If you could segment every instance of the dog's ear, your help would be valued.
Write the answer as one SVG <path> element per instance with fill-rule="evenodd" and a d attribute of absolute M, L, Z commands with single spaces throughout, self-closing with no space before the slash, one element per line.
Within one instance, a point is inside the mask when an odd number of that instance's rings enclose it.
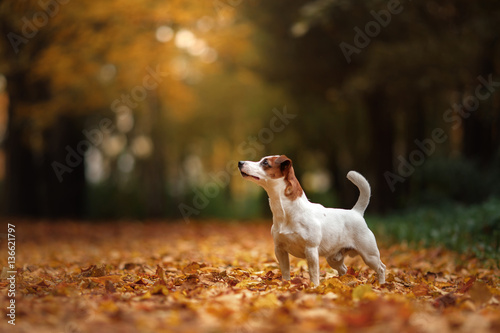
<path fill-rule="evenodd" d="M 287 156 L 283 155 L 280 155 L 275 161 L 276 164 L 280 165 L 280 169 L 282 173 L 286 175 L 286 171 L 292 166 L 292 161 Z"/>
<path fill-rule="evenodd" d="M 280 165 L 281 172 L 283 173 L 287 186 L 285 190 L 285 195 L 289 197 L 292 200 L 294 200 L 302 195 L 303 191 L 295 175 L 291 159 L 284 155 L 282 155 L 276 159 L 275 163 Z"/>

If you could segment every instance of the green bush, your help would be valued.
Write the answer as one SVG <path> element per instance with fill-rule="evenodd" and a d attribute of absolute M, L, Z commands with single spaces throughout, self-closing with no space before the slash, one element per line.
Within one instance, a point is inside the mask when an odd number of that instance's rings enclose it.
<path fill-rule="evenodd" d="M 452 202 L 456 202 L 464 204 L 477 204 L 483 202 L 493 195 L 498 193 L 500 174 L 500 167 L 480 167 L 477 162 L 461 158 L 450 159 L 440 158 L 428 159 L 422 166 L 417 169 L 415 173 L 410 179 L 410 189 L 408 201 L 408 206 L 440 206 L 446 203 Z"/>
<path fill-rule="evenodd" d="M 420 208 L 413 211 L 384 217 L 369 218 L 368 222 L 376 233 L 392 242 L 406 241 L 413 246 L 443 246 L 452 250 L 473 255 L 481 259 L 500 259 L 500 198 L 493 198 L 481 204 L 470 206 L 446 204 L 439 208 Z"/>

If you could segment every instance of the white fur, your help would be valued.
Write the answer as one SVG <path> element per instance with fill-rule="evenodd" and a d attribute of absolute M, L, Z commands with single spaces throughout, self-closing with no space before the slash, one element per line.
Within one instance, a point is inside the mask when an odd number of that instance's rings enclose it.
<path fill-rule="evenodd" d="M 385 283 L 385 266 L 381 261 L 375 238 L 362 216 L 370 199 L 370 186 L 362 175 L 354 171 L 350 171 L 347 176 L 360 190 L 360 196 L 355 206 L 351 210 L 327 208 L 319 204 L 311 203 L 303 192 L 300 197 L 292 200 L 285 194 L 286 184 L 284 177 L 274 178 L 269 177 L 261 164 L 266 157 L 257 162 L 245 161 L 238 164 L 245 177 L 263 187 L 268 193 L 270 205 L 273 215 L 273 224 L 271 230 L 275 245 L 275 253 L 279 263 L 283 278 L 289 281 L 290 273 L 289 254 L 307 260 L 311 280 L 317 287 L 319 283 L 319 256 L 326 257 L 328 264 L 342 275 L 348 270 L 343 261 L 345 255 L 353 256 L 357 254 L 361 255 L 365 263 L 377 273 L 380 285 Z"/>

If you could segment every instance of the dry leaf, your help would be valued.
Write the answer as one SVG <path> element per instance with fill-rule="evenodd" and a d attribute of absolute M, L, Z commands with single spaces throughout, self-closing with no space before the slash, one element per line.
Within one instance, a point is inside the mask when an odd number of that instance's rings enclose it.
<path fill-rule="evenodd" d="M 158 265 L 157 267 L 156 274 L 159 278 L 159 283 L 163 284 L 164 285 L 168 285 L 168 282 L 165 275 L 165 271 Z"/>
<path fill-rule="evenodd" d="M 373 291 L 372 286 L 364 284 L 358 286 L 354 288 L 352 292 L 352 296 L 354 300 L 373 300 L 377 298 L 377 294 Z"/>
<path fill-rule="evenodd" d="M 412 288 L 412 290 L 413 294 L 417 297 L 423 296 L 427 296 L 429 293 L 429 288 L 427 284 L 425 283 L 421 283 Z"/>
<path fill-rule="evenodd" d="M 487 302 L 491 299 L 492 295 L 488 287 L 485 283 L 479 281 L 475 281 L 477 282 L 470 288 L 469 293 L 473 302 L 477 304 L 482 304 Z"/>
<path fill-rule="evenodd" d="M 30 331 L 35 326 L 40 333 L 56 332 L 128 331 L 132 325 L 136 331 L 165 331 L 186 332 L 210 331 L 219 332 L 300 332 L 353 331 L 380 332 L 385 330 L 399 332 L 470 331 L 471 325 L 481 325 L 481 332 L 497 332 L 500 325 L 500 278 L 497 270 L 481 267 L 479 262 L 443 250 L 415 249 L 397 245 L 390 246 L 380 245 L 382 259 L 387 267 L 387 283 L 379 286 L 375 273 L 358 258 L 347 258 L 348 273 L 340 277 L 329 267 L 324 259 L 320 260 L 320 286 L 310 284 L 305 261 L 290 257 L 292 280 L 283 280 L 273 252 L 273 243 L 267 224 L 170 224 L 149 222 L 142 225 L 140 234 L 136 233 L 137 224 L 122 224 L 118 235 L 114 224 L 93 225 L 87 229 L 83 224 L 71 223 L 56 226 L 48 225 L 17 225 L 26 234 L 15 259 L 25 264 L 16 277 L 16 313 L 20 315 L 16 325 L 22 331 Z M 0 281 L 1 295 L 8 295 L 10 283 L 5 279 Z M 0 320 L 0 331 L 11 331 L 10 324 Z M 10 298 L 2 297 L 0 306 L 6 310 Z M 57 256 L 61 248 L 66 248 L 71 255 Z M 94 251 L 87 251 L 88 244 L 92 244 Z M 37 252 L 36 262 L 31 258 Z"/>
<path fill-rule="evenodd" d="M 448 307 L 453 306 L 456 304 L 457 296 L 452 293 L 448 293 L 450 294 L 446 294 L 435 299 L 434 303 L 432 304 L 437 308 L 444 308 Z"/>

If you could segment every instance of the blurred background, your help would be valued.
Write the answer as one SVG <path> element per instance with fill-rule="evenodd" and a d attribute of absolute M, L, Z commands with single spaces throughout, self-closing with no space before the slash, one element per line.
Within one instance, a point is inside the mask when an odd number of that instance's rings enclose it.
<path fill-rule="evenodd" d="M 274 1 L 254 0 L 164 0 L 118 1 L 18 0 L 0 2 L 0 163 L 1 215 L 14 217 L 103 219 L 144 218 L 192 219 L 202 218 L 251 219 L 270 215 L 264 190 L 243 180 L 235 168 L 238 160 L 257 160 L 268 154 L 285 154 L 293 159 L 297 175 L 310 199 L 331 206 L 350 208 L 357 199 L 357 189 L 344 177 L 351 168 L 362 172 L 372 185 L 371 215 L 421 211 L 427 207 L 462 216 L 484 216 L 463 223 L 495 238 L 490 243 L 498 249 L 500 216 L 500 1 L 399 1 L 359 0 Z M 433 214 L 434 223 L 440 224 L 441 215 Z"/>

